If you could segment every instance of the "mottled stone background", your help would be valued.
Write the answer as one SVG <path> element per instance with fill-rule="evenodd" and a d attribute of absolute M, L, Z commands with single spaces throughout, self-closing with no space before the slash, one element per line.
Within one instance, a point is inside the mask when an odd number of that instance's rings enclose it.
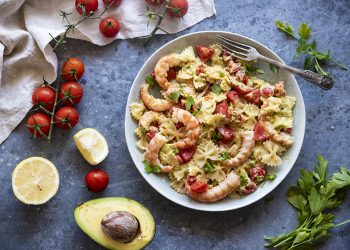
<path fill-rule="evenodd" d="M 262 200 L 243 209 L 221 213 L 200 212 L 181 207 L 167 200 L 150 187 L 143 179 L 133 164 L 125 143 L 124 132 L 124 111 L 129 89 L 139 69 L 150 54 L 162 45 L 180 35 L 200 30 L 221 30 L 235 32 L 248 36 L 266 45 L 280 55 L 285 62 L 294 66 L 302 66 L 301 61 L 292 61 L 296 43 L 277 31 L 273 23 L 278 19 L 288 21 L 295 27 L 305 21 L 312 26 L 314 36 L 318 41 L 319 48 L 325 51 L 330 48 L 332 56 L 350 66 L 350 0 L 296 0 L 234 1 L 216 0 L 217 16 L 205 20 L 199 24 L 178 34 L 155 37 L 147 47 L 142 47 L 142 40 L 117 41 L 105 47 L 98 47 L 86 42 L 69 40 L 67 49 L 59 49 L 58 54 L 60 64 L 69 56 L 79 57 L 85 62 L 86 71 L 82 81 L 85 89 L 85 95 L 78 107 L 81 117 L 79 124 L 71 131 L 66 133 L 56 130 L 52 144 L 43 141 L 31 139 L 24 126 L 20 125 L 0 147 L 0 179 L 2 183 L 0 194 L 0 249 L 99 249 L 100 247 L 81 231 L 75 223 L 72 214 L 75 207 L 81 202 L 94 198 L 109 196 L 127 196 L 140 201 L 151 210 L 157 223 L 156 236 L 147 249 L 263 249 L 265 235 L 273 235 L 288 231 L 296 225 L 295 210 L 286 202 L 286 192 L 288 187 L 295 183 L 301 166 L 312 170 L 315 164 L 316 154 L 322 154 L 331 161 L 330 171 L 336 171 L 340 165 L 350 167 L 349 133 L 350 109 L 350 84 L 349 71 L 343 71 L 336 68 L 329 69 L 337 79 L 336 86 L 330 91 L 326 92 L 298 78 L 305 102 L 307 114 L 306 132 L 302 151 L 293 169 L 284 181 L 268 196 L 272 201 Z M 59 193 L 48 203 L 37 207 L 24 205 L 15 198 L 11 189 L 11 173 L 17 163 L 30 156 L 42 156 L 51 160 L 58 168 L 61 178 Z M 83 159 L 76 149 L 72 139 L 74 133 L 85 127 L 93 127 L 99 129 L 107 137 L 110 147 L 109 157 L 99 166 L 110 173 L 110 184 L 105 192 L 98 194 L 89 193 L 84 186 L 84 176 L 92 168 Z M 350 241 L 350 224 L 331 231 L 331 236 L 325 244 L 318 245 L 320 249 L 349 249 Z M 349 197 L 342 207 L 336 210 L 337 222 L 350 218 L 349 207 Z"/>

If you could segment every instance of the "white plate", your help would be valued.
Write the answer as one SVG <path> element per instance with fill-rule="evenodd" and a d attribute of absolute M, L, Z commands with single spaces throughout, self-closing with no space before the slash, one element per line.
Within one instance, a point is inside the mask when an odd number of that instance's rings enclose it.
<path fill-rule="evenodd" d="M 161 176 L 153 174 L 147 174 L 144 169 L 142 156 L 143 152 L 136 147 L 137 138 L 134 132 L 137 126 L 137 124 L 130 115 L 129 108 L 130 104 L 139 101 L 139 90 L 144 81 L 145 76 L 152 72 L 157 61 L 162 57 L 173 52 L 180 52 L 189 46 L 194 46 L 198 44 L 207 45 L 215 44 L 216 35 L 222 35 L 235 40 L 235 41 L 245 43 L 254 46 L 261 54 L 283 63 L 281 58 L 265 46 L 251 39 L 237 34 L 218 31 L 206 31 L 204 32 L 197 32 L 182 36 L 170 42 L 163 46 L 150 56 L 138 73 L 134 81 L 129 94 L 126 108 L 125 123 L 125 133 L 127 145 L 132 158 L 137 168 L 148 183 L 163 196 L 176 203 L 189 208 L 205 211 L 224 211 L 231 210 L 243 207 L 257 201 L 269 193 L 280 184 L 287 175 L 293 166 L 299 154 L 303 141 L 305 126 L 305 108 L 303 98 L 297 83 L 293 75 L 285 71 L 280 70 L 277 76 L 274 76 L 269 69 L 269 65 L 262 62 L 257 64 L 266 72 L 260 77 L 271 82 L 276 82 L 282 79 L 286 81 L 286 90 L 288 95 L 295 96 L 297 100 L 293 111 L 294 125 L 292 134 L 295 138 L 295 142 L 293 146 L 284 153 L 282 157 L 282 163 L 276 171 L 277 177 L 274 181 L 265 183 L 263 187 L 259 187 L 255 192 L 240 199 L 226 199 L 213 203 L 201 203 L 194 200 L 184 194 L 179 194 L 170 187 L 166 176 Z"/>

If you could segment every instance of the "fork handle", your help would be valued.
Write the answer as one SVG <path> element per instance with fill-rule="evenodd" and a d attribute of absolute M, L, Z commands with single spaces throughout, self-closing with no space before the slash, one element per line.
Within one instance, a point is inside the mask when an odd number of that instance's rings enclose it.
<path fill-rule="evenodd" d="M 304 79 L 310 82 L 314 83 L 321 88 L 325 90 L 329 90 L 333 87 L 334 83 L 334 79 L 332 77 L 328 76 L 323 76 L 309 70 L 305 70 L 296 68 L 279 62 L 264 56 L 260 55 L 259 54 L 258 59 L 259 59 L 274 65 L 278 67 L 289 71 L 300 76 Z"/>

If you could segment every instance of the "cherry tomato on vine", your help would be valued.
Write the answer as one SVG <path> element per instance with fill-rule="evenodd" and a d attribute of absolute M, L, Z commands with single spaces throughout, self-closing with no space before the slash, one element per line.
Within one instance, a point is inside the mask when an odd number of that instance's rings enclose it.
<path fill-rule="evenodd" d="M 79 120 L 79 114 L 77 110 L 75 108 L 71 107 L 67 106 L 69 107 L 61 107 L 56 113 L 54 119 L 56 126 L 62 129 L 67 130 L 74 127 L 78 122 Z"/>
<path fill-rule="evenodd" d="M 100 32 L 105 36 L 107 37 L 111 37 L 116 36 L 120 29 L 120 24 L 118 20 L 116 18 L 112 17 L 106 17 L 100 21 L 99 28 Z"/>
<path fill-rule="evenodd" d="M 88 172 L 85 177 L 85 181 L 88 189 L 92 192 L 100 192 L 104 190 L 107 186 L 109 182 L 109 178 L 108 173 L 100 169 L 95 169 Z"/>
<path fill-rule="evenodd" d="M 76 0 L 75 3 L 76 9 L 79 14 L 84 15 L 89 15 L 91 11 L 93 14 L 98 8 L 98 0 Z"/>
<path fill-rule="evenodd" d="M 109 7 L 107 6 L 117 7 L 121 4 L 122 0 L 104 0 L 105 6 Z"/>
<path fill-rule="evenodd" d="M 184 16 L 185 16 L 188 11 L 188 4 L 187 0 L 170 0 L 168 5 L 168 9 L 166 11 L 168 15 L 173 17 L 180 18 Z"/>
<path fill-rule="evenodd" d="M 72 57 L 67 59 L 63 66 L 62 73 L 63 77 L 68 81 L 75 81 L 79 80 L 84 73 L 84 64 L 81 60 L 77 58 Z"/>
<path fill-rule="evenodd" d="M 145 0 L 146 3 L 153 6 L 158 6 L 164 3 L 164 0 Z"/>
<path fill-rule="evenodd" d="M 67 82 L 63 84 L 62 84 L 59 90 L 58 95 L 59 100 L 63 103 L 64 106 L 74 106 L 78 103 L 79 103 L 83 96 L 83 88 L 81 84 L 77 82 Z"/>
<path fill-rule="evenodd" d="M 45 108 L 46 110 L 51 111 L 53 110 L 55 99 L 55 91 L 51 88 L 47 86 L 42 86 L 44 87 L 40 87 L 36 88 L 32 96 L 32 101 L 34 105 L 39 105 Z"/>
<path fill-rule="evenodd" d="M 43 137 L 43 134 L 47 136 L 49 134 L 50 126 L 50 117 L 45 114 L 39 113 L 35 113 L 29 117 L 26 124 L 30 133 L 34 135 L 34 137 Z"/>

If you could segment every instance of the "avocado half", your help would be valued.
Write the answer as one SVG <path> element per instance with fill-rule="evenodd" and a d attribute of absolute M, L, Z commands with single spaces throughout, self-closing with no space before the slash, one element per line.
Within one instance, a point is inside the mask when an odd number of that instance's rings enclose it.
<path fill-rule="evenodd" d="M 108 249 L 123 250 L 132 250 L 141 249 L 148 245 L 153 239 L 155 232 L 155 221 L 149 210 L 141 204 L 134 200 L 123 197 L 109 197 L 107 198 L 101 198 L 88 201 L 76 207 L 74 214 L 74 218 L 79 227 L 90 237 L 99 244 Z M 122 243 L 114 240 L 105 235 L 101 228 L 101 222 L 102 218 L 113 211 L 127 211 L 136 217 L 139 222 L 140 229 L 138 235 L 130 242 L 126 243 Z"/>

